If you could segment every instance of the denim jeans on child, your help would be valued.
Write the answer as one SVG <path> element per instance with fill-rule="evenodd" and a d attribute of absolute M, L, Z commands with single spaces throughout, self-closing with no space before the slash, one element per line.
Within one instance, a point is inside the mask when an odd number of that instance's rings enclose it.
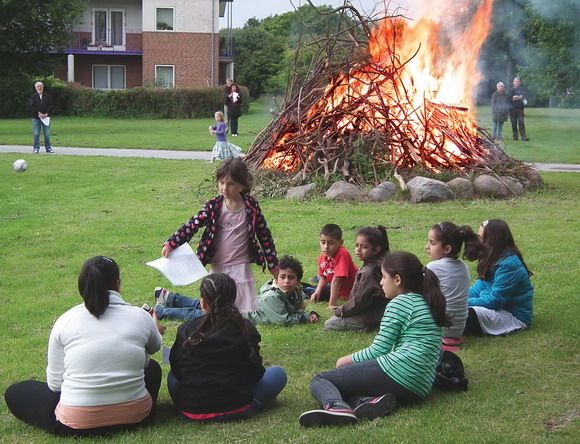
<path fill-rule="evenodd" d="M 165 318 L 180 320 L 189 320 L 204 315 L 201 309 L 200 300 L 183 296 L 178 293 L 169 292 L 164 305 L 158 305 L 154 308 L 159 320 L 160 319 L 167 319 Z"/>
<path fill-rule="evenodd" d="M 263 376 L 253 387 L 254 397 L 250 409 L 240 413 L 236 413 L 218 416 L 214 418 L 203 420 L 206 422 L 223 422 L 234 421 L 244 419 L 254 415 L 260 411 L 271 402 L 275 399 L 285 386 L 287 382 L 287 376 L 283 368 L 278 366 L 267 368 Z M 179 389 L 179 382 L 170 370 L 167 379 L 168 390 L 173 400 L 174 395 Z M 185 419 L 195 421 L 183 415 L 182 415 Z M 210 413 L 218 413 L 216 412 L 207 412 Z"/>
<path fill-rule="evenodd" d="M 381 396 L 387 393 L 392 393 L 397 399 L 398 405 L 406 405 L 422 401 L 419 396 L 399 384 L 387 375 L 381 368 L 375 359 L 336 368 L 316 375 L 310 383 L 310 391 L 313 397 L 318 400 L 322 408 L 330 402 L 343 402 L 352 403 L 353 399 L 363 396 Z"/>

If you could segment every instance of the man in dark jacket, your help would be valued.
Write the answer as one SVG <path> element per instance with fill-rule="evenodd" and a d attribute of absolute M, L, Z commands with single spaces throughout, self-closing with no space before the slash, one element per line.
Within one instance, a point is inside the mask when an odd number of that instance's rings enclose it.
<path fill-rule="evenodd" d="M 45 148 L 47 153 L 53 153 L 50 142 L 50 115 L 52 104 L 51 99 L 48 93 L 44 92 L 44 87 L 42 82 L 36 82 L 35 86 L 36 92 L 33 93 L 29 101 L 29 107 L 32 117 L 33 135 L 34 141 L 33 152 L 34 154 L 39 153 L 40 145 L 40 129 L 42 128 L 44 136 L 44 140 Z"/>
<path fill-rule="evenodd" d="M 519 132 L 523 141 L 530 141 L 526 134 L 524 120 L 524 108 L 527 104 L 527 100 L 519 77 L 515 77 L 513 81 L 513 86 L 508 95 L 508 99 L 510 103 L 510 118 L 512 126 L 513 139 L 518 141 L 518 124 L 519 126 Z"/>

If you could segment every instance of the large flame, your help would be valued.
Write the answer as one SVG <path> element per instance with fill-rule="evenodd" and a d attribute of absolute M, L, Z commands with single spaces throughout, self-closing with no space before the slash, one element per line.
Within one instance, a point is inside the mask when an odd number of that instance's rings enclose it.
<path fill-rule="evenodd" d="M 480 159 L 476 151 L 473 156 L 458 147 L 457 140 L 475 146 L 478 135 L 472 96 L 474 88 L 481 79 L 476 66 L 479 52 L 489 32 L 492 7 L 492 0 L 484 0 L 473 15 L 472 21 L 455 34 L 450 33 L 448 25 L 428 18 L 419 19 L 412 27 L 406 20 L 386 18 L 372 32 L 368 46 L 369 60 L 363 65 L 357 65 L 328 85 L 321 99 L 309 111 L 300 131 L 310 131 L 320 126 L 320 114 L 325 115 L 334 110 L 348 108 L 349 112 L 342 115 L 334 127 L 340 135 L 355 131 L 363 133 L 385 131 L 391 134 L 391 161 L 396 164 L 403 149 L 412 146 L 412 159 L 434 170 L 440 165 L 473 163 Z M 289 151 L 287 146 L 293 143 L 294 128 L 277 135 L 274 145 L 262 163 L 262 167 L 292 171 L 299 166 L 301 157 L 310 155 L 299 147 Z M 393 132 L 393 122 L 398 130 Z M 385 77 L 384 72 L 394 73 Z"/>

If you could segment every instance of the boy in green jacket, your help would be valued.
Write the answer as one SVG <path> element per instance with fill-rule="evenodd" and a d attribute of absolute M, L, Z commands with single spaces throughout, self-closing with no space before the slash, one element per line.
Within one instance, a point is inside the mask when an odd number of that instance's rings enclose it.
<path fill-rule="evenodd" d="M 308 322 L 313 323 L 319 321 L 319 315 L 313 311 L 305 311 L 306 305 L 305 298 L 300 281 L 303 276 L 302 263 L 288 255 L 282 257 L 279 263 L 280 268 L 276 278 L 267 282 L 261 287 L 257 302 L 260 309 L 242 315 L 255 325 L 262 324 L 273 324 L 287 326 Z"/>

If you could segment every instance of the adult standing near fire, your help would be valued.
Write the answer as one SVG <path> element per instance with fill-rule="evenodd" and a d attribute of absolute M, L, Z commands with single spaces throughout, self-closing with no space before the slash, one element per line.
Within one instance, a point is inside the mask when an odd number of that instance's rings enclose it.
<path fill-rule="evenodd" d="M 504 82 L 497 82 L 496 89 L 491 98 L 491 104 L 493 120 L 493 137 L 494 141 L 498 141 L 502 140 L 502 131 L 504 123 L 507 119 L 510 108 L 510 104 L 506 92 Z"/>
<path fill-rule="evenodd" d="M 524 108 L 528 102 L 525 96 L 524 88 L 522 87 L 520 77 L 515 77 L 513 81 L 513 86 L 510 90 L 508 97 L 510 104 L 510 118 L 512 127 L 513 139 L 517 141 L 518 139 L 518 125 L 519 127 L 519 132 L 523 141 L 530 141 L 526 134 L 524 120 Z"/>
<path fill-rule="evenodd" d="M 242 96 L 238 86 L 229 79 L 226 83 L 226 89 L 225 104 L 227 108 L 228 124 L 230 130 L 231 136 L 238 136 L 238 120 L 241 115 L 241 110 Z M 229 87 L 229 93 L 227 92 Z"/>
<path fill-rule="evenodd" d="M 35 83 L 35 88 L 36 92 L 32 94 L 29 100 L 29 108 L 32 117 L 33 137 L 33 153 L 35 154 L 39 153 L 40 145 L 40 130 L 43 130 L 45 149 L 47 153 L 54 153 L 50 141 L 50 114 L 52 106 L 52 103 L 50 95 L 44 91 L 43 83 L 39 81 Z"/>

